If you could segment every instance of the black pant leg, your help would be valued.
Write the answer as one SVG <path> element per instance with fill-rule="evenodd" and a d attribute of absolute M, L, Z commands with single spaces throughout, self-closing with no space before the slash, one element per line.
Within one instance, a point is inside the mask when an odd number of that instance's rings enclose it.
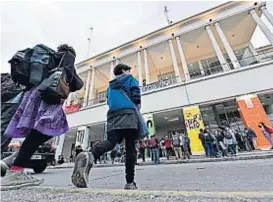
<path fill-rule="evenodd" d="M 93 147 L 91 149 L 92 154 L 93 154 L 95 159 L 100 159 L 100 158 L 104 153 L 112 150 L 116 145 L 116 144 L 121 142 L 123 138 L 122 136 L 123 135 L 119 133 L 119 130 L 112 130 L 114 131 L 109 131 L 107 134 L 107 140 L 105 141 L 103 141 L 97 144 Z"/>
<path fill-rule="evenodd" d="M 134 182 L 135 172 L 135 165 L 137 157 L 137 155 L 135 147 L 135 143 L 138 137 L 138 130 L 128 129 L 123 131 L 125 139 L 126 158 L 125 159 L 125 167 L 126 181 L 127 183 L 131 183 Z"/>
<path fill-rule="evenodd" d="M 14 164 L 15 166 L 26 167 L 32 155 L 34 154 L 38 147 L 47 141 L 52 138 L 52 136 L 48 136 L 41 133 L 35 130 L 32 130 L 30 134 L 27 136 L 22 145 L 20 149 L 17 157 L 14 162 Z"/>

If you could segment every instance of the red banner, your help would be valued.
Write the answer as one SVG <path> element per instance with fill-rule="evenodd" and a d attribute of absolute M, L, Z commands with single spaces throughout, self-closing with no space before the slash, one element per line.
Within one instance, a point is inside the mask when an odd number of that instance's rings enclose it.
<path fill-rule="evenodd" d="M 80 107 L 79 105 L 69 105 L 71 106 L 67 106 L 63 108 L 65 113 L 67 114 L 70 113 L 74 112 L 79 111 Z"/>

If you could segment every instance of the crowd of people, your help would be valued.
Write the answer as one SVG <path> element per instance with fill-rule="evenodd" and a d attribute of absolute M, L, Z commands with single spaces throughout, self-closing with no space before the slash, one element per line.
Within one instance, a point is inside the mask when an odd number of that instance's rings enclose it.
<path fill-rule="evenodd" d="M 137 147 L 139 152 L 139 157 L 143 159 L 142 160 L 144 163 L 146 160 L 146 156 L 149 156 L 155 164 L 159 164 L 160 162 L 160 157 L 165 157 L 169 160 L 174 155 L 177 160 L 182 159 L 190 159 L 192 154 L 191 152 L 190 141 L 188 135 L 183 132 L 175 131 L 177 132 L 173 132 L 169 135 L 166 135 L 165 138 L 159 139 L 154 135 L 150 137 L 146 137 L 140 140 Z"/>
<path fill-rule="evenodd" d="M 206 157 L 211 158 L 226 157 L 236 155 L 241 151 L 252 151 L 257 149 L 257 141 L 256 143 L 257 136 L 254 130 L 249 127 L 244 129 L 244 132 L 237 129 L 233 129 L 228 126 L 221 126 L 213 129 L 206 127 L 204 129 L 200 129 L 199 138 L 202 144 Z M 156 164 L 160 164 L 160 157 L 166 157 L 168 160 L 174 156 L 176 160 L 186 159 L 190 159 L 192 154 L 191 150 L 190 141 L 188 134 L 183 131 L 178 131 L 174 132 L 171 132 L 170 135 L 166 135 L 165 138 L 159 139 L 154 135 L 150 137 L 146 137 L 140 140 L 137 147 L 138 148 L 139 156 L 144 163 L 146 160 L 146 156 L 151 157 L 152 161 Z M 266 126 L 262 121 L 259 125 L 264 135 L 271 145 L 273 150 L 273 140 L 270 134 L 272 134 L 271 128 Z"/>
<path fill-rule="evenodd" d="M 205 152 L 206 156 L 209 157 L 215 158 L 220 156 L 224 157 L 228 157 L 229 154 L 236 155 L 240 151 L 251 151 L 257 149 L 257 144 L 256 142 L 257 136 L 254 130 L 249 127 L 244 129 L 244 131 L 240 131 L 235 129 L 233 129 L 228 126 L 219 126 L 221 127 L 211 130 L 207 127 L 204 129 L 200 129 L 199 138 L 201 142 Z M 264 135 L 272 146 L 273 149 L 273 142 L 271 136 L 266 135 L 271 133 L 266 131 L 271 129 L 265 125 L 262 121 L 259 125 L 260 128 L 264 128 L 262 130 Z"/>

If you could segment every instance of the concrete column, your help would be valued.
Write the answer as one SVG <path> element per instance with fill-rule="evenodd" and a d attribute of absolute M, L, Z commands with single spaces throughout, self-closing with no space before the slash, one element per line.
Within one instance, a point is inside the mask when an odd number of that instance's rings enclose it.
<path fill-rule="evenodd" d="M 173 65 L 176 78 L 179 84 L 180 82 L 181 84 L 181 77 L 177 62 L 177 59 L 176 58 L 174 49 L 173 44 L 171 38 L 169 41 L 168 39 L 169 49 L 170 47 L 170 52 L 172 60 Z"/>
<path fill-rule="evenodd" d="M 252 9 L 250 12 L 250 13 L 254 20 L 260 28 L 267 38 L 272 45 L 273 45 L 273 36 L 270 30 L 269 29 L 260 18 L 255 11 L 255 10 Z"/>
<path fill-rule="evenodd" d="M 92 101 L 94 92 L 94 88 L 95 76 L 95 70 L 96 72 L 95 68 L 92 68 L 91 79 L 90 84 L 91 82 L 90 87 L 89 96 L 88 103 L 92 105 Z"/>
<path fill-rule="evenodd" d="M 176 40 L 179 53 L 181 62 L 183 68 L 185 79 L 186 81 L 190 80 L 190 77 L 188 68 L 187 64 L 183 50 L 180 39 L 179 37 L 176 37 Z"/>
<path fill-rule="evenodd" d="M 63 134 L 63 135 L 55 137 L 54 140 L 54 147 L 56 148 L 55 155 L 55 160 L 57 161 L 59 156 L 62 155 L 63 148 L 65 139 L 65 134 Z"/>
<path fill-rule="evenodd" d="M 251 52 L 254 56 L 258 62 L 261 61 L 261 56 L 263 56 L 258 54 L 258 53 L 251 42 L 250 41 L 248 46 Z"/>
<path fill-rule="evenodd" d="M 84 99 L 83 105 L 84 107 L 88 105 L 88 95 L 90 86 L 91 72 L 89 69 L 87 76 L 86 85 Z"/>
<path fill-rule="evenodd" d="M 265 6 L 263 6 L 260 8 L 263 13 L 271 24 L 273 27 L 273 15 L 269 12 Z"/>
<path fill-rule="evenodd" d="M 138 51 L 137 54 L 137 59 L 138 65 L 137 63 L 138 70 L 139 84 L 141 86 L 143 86 L 142 70 L 142 66 L 141 55 L 141 51 Z"/>
<path fill-rule="evenodd" d="M 114 70 L 114 61 L 111 61 L 110 68 L 110 80 L 113 80 L 115 77 L 113 72 Z"/>
<path fill-rule="evenodd" d="M 225 50 L 226 50 L 229 57 L 235 69 L 241 67 L 230 45 L 221 28 L 219 23 L 217 22 L 216 21 L 215 26 L 216 30 L 225 48 Z"/>
<path fill-rule="evenodd" d="M 150 83 L 149 71 L 148 60 L 147 49 L 144 49 L 144 63 L 145 73 L 146 79 L 145 77 L 146 81 L 146 85 Z"/>
<path fill-rule="evenodd" d="M 219 46 L 217 43 L 217 42 L 211 30 L 211 27 L 210 26 L 206 26 L 206 29 L 209 37 L 212 43 L 214 50 L 221 65 L 223 69 L 223 71 L 229 71 L 230 69 L 226 62 L 225 58 L 224 58 Z"/>

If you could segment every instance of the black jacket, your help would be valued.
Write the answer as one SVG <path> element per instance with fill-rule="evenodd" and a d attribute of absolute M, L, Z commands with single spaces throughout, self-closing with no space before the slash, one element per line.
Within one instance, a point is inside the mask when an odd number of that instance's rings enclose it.
<path fill-rule="evenodd" d="M 24 90 L 24 87 L 13 82 L 11 78 L 11 75 L 7 73 L 2 73 L 1 76 L 1 153 L 7 151 L 9 143 L 10 143 L 12 138 L 9 137 L 4 135 L 5 131 L 9 124 L 19 105 L 19 103 L 9 103 L 8 101 L 14 98 L 20 93 Z"/>
<path fill-rule="evenodd" d="M 66 73 L 69 83 L 70 91 L 73 92 L 74 92 L 81 89 L 82 88 L 84 83 L 83 82 L 81 78 L 77 75 L 74 64 L 75 62 L 75 57 L 71 52 L 67 51 L 68 52 L 61 52 L 57 53 L 57 57 L 59 62 L 64 54 L 64 58 L 63 61 L 61 65 L 61 67 L 63 67 Z"/>

